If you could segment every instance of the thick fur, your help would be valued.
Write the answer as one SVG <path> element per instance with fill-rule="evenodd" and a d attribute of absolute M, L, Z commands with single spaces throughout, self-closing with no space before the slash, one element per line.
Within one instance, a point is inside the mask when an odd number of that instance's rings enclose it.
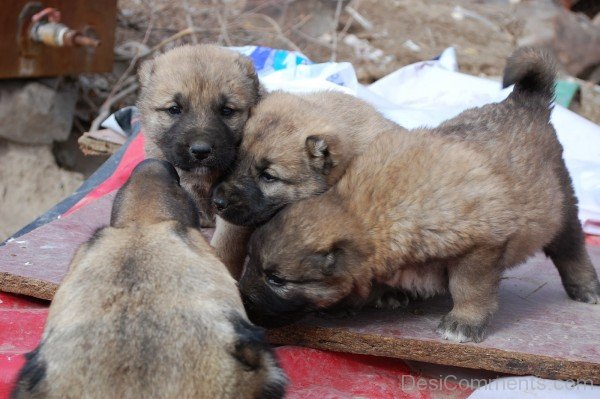
<path fill-rule="evenodd" d="M 229 223 L 218 222 L 216 232 L 211 244 L 216 247 L 218 255 L 230 256 L 225 262 L 235 275 L 239 275 L 247 250 L 247 239 L 253 227 L 268 221 L 274 214 L 288 204 L 322 193 L 338 181 L 353 158 L 366 149 L 378 133 L 397 125 L 385 118 L 370 105 L 352 96 L 336 92 L 326 92 L 298 95 L 281 92 L 269 93 L 254 109 L 246 125 L 235 168 L 225 180 L 214 189 L 213 199 L 220 209 L 218 214 Z M 248 226 L 248 229 L 236 228 L 230 224 Z"/>
<path fill-rule="evenodd" d="M 250 315 L 257 320 L 293 320 L 295 316 L 311 310 L 364 305 L 381 286 L 398 288 L 424 297 L 449 291 L 455 305 L 441 321 L 439 331 L 445 339 L 481 342 L 487 324 L 498 306 L 497 292 L 502 271 L 523 262 L 536 251 L 543 249 L 557 266 L 568 295 L 577 301 L 600 303 L 600 282 L 584 246 L 582 229 L 577 218 L 577 203 L 562 156 L 562 148 L 549 121 L 554 74 L 545 57 L 523 49 L 510 59 L 506 75 L 517 79 L 514 91 L 505 101 L 466 111 L 435 129 L 420 129 L 407 133 L 390 130 L 378 135 L 371 147 L 358 156 L 338 183 L 325 194 L 288 206 L 253 234 L 250 245 L 250 260 L 239 284 Z"/>
<path fill-rule="evenodd" d="M 165 159 L 172 163 L 180 174 L 183 186 L 191 193 L 200 208 L 202 227 L 214 226 L 214 212 L 210 199 L 210 188 L 217 179 L 230 168 L 234 160 L 237 147 L 241 140 L 244 125 L 249 115 L 250 108 L 256 104 L 260 96 L 259 82 L 253 66 L 249 59 L 230 50 L 211 45 L 181 46 L 143 64 L 138 72 L 142 88 L 138 102 L 147 138 L 146 151 L 149 157 Z M 203 155 L 194 154 L 194 148 L 205 148 Z"/>
<path fill-rule="evenodd" d="M 28 357 L 11 398 L 279 398 L 283 396 L 285 378 L 262 335 L 262 330 L 248 322 L 235 282 L 197 229 L 199 220 L 193 199 L 180 187 L 175 169 L 165 161 L 146 160 L 135 169 L 130 179 L 116 197 L 110 226 L 97 231 L 93 238 L 79 248 L 52 303 L 41 343 Z"/>

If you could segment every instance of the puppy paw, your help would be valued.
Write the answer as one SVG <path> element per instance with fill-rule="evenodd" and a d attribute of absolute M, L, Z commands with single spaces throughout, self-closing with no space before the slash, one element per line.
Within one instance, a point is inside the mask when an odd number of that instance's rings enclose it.
<path fill-rule="evenodd" d="M 444 339 L 459 342 L 480 342 L 483 340 L 486 326 L 486 324 L 474 324 L 461 319 L 451 314 L 446 314 L 441 320 L 436 330 Z"/>
<path fill-rule="evenodd" d="M 600 304 L 600 285 L 596 283 L 587 286 L 579 285 L 572 284 L 565 286 L 568 296 L 572 299 L 580 302 L 592 304 Z"/>
<path fill-rule="evenodd" d="M 400 291 L 391 291 L 385 293 L 378 298 L 374 301 L 373 306 L 378 309 L 388 309 L 393 310 L 397 309 L 404 308 L 409 304 L 409 298 L 404 292 Z"/>

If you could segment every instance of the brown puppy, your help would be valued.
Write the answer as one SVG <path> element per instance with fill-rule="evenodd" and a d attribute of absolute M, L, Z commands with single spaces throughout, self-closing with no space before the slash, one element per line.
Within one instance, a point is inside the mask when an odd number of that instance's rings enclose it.
<path fill-rule="evenodd" d="M 213 197 L 219 216 L 226 220 L 229 226 L 219 220 L 212 244 L 235 276 L 239 276 L 247 251 L 247 241 L 251 230 L 229 224 L 253 227 L 265 222 L 286 205 L 322 193 L 339 180 L 351 160 L 371 143 L 378 133 L 397 126 L 365 102 L 349 95 L 336 92 L 325 92 L 297 95 L 281 92 L 267 94 L 254 109 L 246 125 L 235 168 L 225 181 L 215 187 Z"/>
<path fill-rule="evenodd" d="M 370 148 L 355 160 L 337 185 L 325 194 L 287 207 L 254 233 L 250 245 L 250 260 L 239 284 L 251 317 L 289 322 L 294 314 L 323 308 L 360 306 L 387 287 L 400 288 L 426 297 L 449 290 L 455 306 L 440 322 L 439 331 L 445 339 L 481 342 L 487 324 L 497 307 L 497 292 L 502 271 L 523 262 L 537 250 L 543 249 L 559 270 L 566 291 L 572 299 L 590 303 L 600 303 L 600 283 L 585 248 L 571 181 L 561 156 L 562 148 L 549 121 L 555 70 L 539 53 L 524 48 L 509 60 L 505 76 L 505 85 L 516 83 L 513 93 L 503 102 L 469 110 L 435 129 L 419 129 L 408 133 L 388 131 L 379 135 Z"/>
<path fill-rule="evenodd" d="M 115 199 L 110 226 L 97 231 L 93 238 L 79 248 L 53 301 L 40 345 L 28 355 L 12 398 L 279 398 L 283 396 L 285 378 L 259 329 L 248 322 L 234 281 L 198 230 L 198 215 L 193 199 L 181 188 L 176 170 L 165 161 L 147 160 L 138 166 Z"/>
<path fill-rule="evenodd" d="M 146 150 L 148 157 L 166 159 L 176 167 L 184 187 L 190 191 L 200 209 L 202 227 L 214 226 L 214 213 L 210 200 L 210 188 L 217 178 L 231 166 L 241 139 L 244 125 L 248 117 L 250 108 L 256 104 L 259 98 L 259 82 L 252 63 L 248 58 L 229 50 L 214 45 L 195 45 L 178 47 L 142 65 L 139 71 L 139 75 L 142 88 L 138 104 L 142 116 L 146 140 Z"/>

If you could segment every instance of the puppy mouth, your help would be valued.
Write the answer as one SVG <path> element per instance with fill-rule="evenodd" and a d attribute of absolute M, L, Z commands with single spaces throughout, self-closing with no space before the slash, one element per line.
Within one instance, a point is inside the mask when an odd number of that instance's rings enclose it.
<path fill-rule="evenodd" d="M 282 313 L 277 314 L 269 312 L 265 313 L 264 309 L 260 310 L 252 304 L 244 303 L 247 314 L 250 321 L 259 326 L 266 328 L 274 328 L 283 327 L 294 323 L 302 319 L 307 313 L 301 310 Z"/>
<path fill-rule="evenodd" d="M 304 301 L 295 303 L 290 303 L 281 308 L 281 304 L 278 305 L 268 299 L 269 295 L 258 302 L 255 302 L 252 297 L 246 294 L 242 290 L 241 294 L 243 304 L 249 319 L 254 323 L 265 328 L 272 328 L 281 327 L 292 324 L 300 320 L 306 315 L 311 312 L 311 306 L 305 306 Z"/>
<path fill-rule="evenodd" d="M 262 225 L 267 222 L 285 206 L 284 204 L 277 206 L 266 206 L 256 209 L 252 209 L 246 206 L 242 202 L 229 204 L 223 209 L 217 211 L 218 215 L 231 223 L 242 226 L 253 227 L 257 227 Z"/>
<path fill-rule="evenodd" d="M 222 209 L 217 209 L 217 214 L 229 222 L 237 225 L 250 227 L 256 225 L 253 221 L 254 221 L 247 210 L 244 207 L 232 204 L 229 204 L 226 208 Z"/>
<path fill-rule="evenodd" d="M 182 158 L 176 159 L 171 161 L 175 166 L 185 171 L 190 172 L 222 171 L 226 166 L 228 162 L 228 156 L 221 156 L 221 157 L 216 154 L 211 154 L 205 158 L 200 160 L 192 158 Z"/>

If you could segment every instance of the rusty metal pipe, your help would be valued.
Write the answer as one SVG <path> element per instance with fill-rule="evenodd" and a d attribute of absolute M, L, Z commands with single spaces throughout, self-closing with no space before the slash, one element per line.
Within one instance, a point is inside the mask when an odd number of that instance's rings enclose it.
<path fill-rule="evenodd" d="M 31 40 L 54 47 L 68 47 L 75 46 L 98 47 L 101 42 L 98 40 L 84 35 L 80 32 L 72 29 L 60 22 L 61 16 L 61 12 L 54 8 L 48 7 L 32 16 L 31 20 L 32 24 L 29 33 Z"/>

